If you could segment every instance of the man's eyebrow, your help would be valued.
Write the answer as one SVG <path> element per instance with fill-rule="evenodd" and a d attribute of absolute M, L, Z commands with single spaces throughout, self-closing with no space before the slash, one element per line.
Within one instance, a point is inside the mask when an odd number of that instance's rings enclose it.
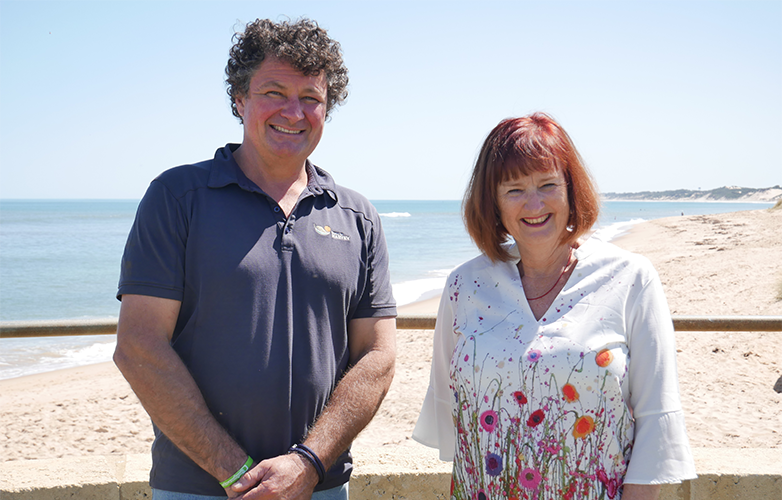
<path fill-rule="evenodd" d="M 268 81 L 263 81 L 256 86 L 253 90 L 264 89 L 270 89 L 268 88 L 284 90 L 288 88 L 287 86 L 283 84 L 276 80 L 266 80 Z M 322 94 L 326 94 L 326 89 L 315 85 L 307 85 L 302 89 L 307 92 Z"/>
<path fill-rule="evenodd" d="M 271 87 L 280 89 L 284 89 L 286 87 L 283 85 L 275 80 L 265 80 L 267 81 L 263 81 L 257 86 L 261 88 L 266 87 Z"/>

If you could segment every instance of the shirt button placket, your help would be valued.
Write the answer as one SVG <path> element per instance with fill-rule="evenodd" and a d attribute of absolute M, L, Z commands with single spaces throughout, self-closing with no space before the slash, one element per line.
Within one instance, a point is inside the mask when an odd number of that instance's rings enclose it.
<path fill-rule="evenodd" d="M 288 218 L 288 220 L 283 222 L 282 231 L 282 248 L 291 249 L 293 248 L 293 240 L 292 233 L 295 217 L 292 213 Z"/>

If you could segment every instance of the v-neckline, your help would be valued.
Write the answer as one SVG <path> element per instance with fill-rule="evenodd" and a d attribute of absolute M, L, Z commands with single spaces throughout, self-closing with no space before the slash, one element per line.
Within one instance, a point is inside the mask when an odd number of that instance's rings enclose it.
<path fill-rule="evenodd" d="M 548 324 L 545 320 L 560 296 L 569 286 L 571 278 L 575 273 L 581 262 L 579 255 L 584 252 L 578 252 L 583 246 L 585 242 L 580 242 L 579 246 L 573 248 L 573 257 L 575 261 L 572 268 L 569 273 L 562 288 L 556 294 L 551 302 L 540 317 L 536 317 L 531 304 L 525 295 L 523 284 L 520 273 L 517 266 L 518 261 L 510 262 L 512 268 L 515 273 L 514 280 L 518 282 L 518 287 L 523 298 L 522 302 L 525 304 L 526 310 L 535 320 L 537 324 Z"/>

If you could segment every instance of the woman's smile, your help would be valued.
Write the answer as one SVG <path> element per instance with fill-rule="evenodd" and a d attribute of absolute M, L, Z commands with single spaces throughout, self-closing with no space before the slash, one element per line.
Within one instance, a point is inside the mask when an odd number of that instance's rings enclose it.
<path fill-rule="evenodd" d="M 555 167 L 545 171 L 534 171 L 529 175 L 522 175 L 503 182 L 498 186 L 497 201 L 501 223 L 509 235 L 514 238 L 524 256 L 531 252 L 537 255 L 543 255 L 554 250 L 561 242 L 566 231 L 569 212 L 566 182 L 562 170 Z"/>
<path fill-rule="evenodd" d="M 544 223 L 548 221 L 552 214 L 551 213 L 543 215 L 537 218 L 521 218 L 522 222 L 529 226 L 536 227 L 542 226 Z"/>

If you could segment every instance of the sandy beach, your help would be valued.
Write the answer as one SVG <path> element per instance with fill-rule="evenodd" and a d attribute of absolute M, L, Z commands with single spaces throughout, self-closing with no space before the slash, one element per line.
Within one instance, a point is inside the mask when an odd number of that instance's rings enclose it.
<path fill-rule="evenodd" d="M 782 315 L 782 210 L 761 210 L 718 215 L 676 217 L 641 223 L 615 242 L 618 246 L 647 256 L 659 271 L 673 315 Z M 148 453 L 153 437 L 149 418 L 133 393 L 112 362 L 0 381 L 0 457 L 1 461 L 128 453 Z M 678 362 L 682 398 L 692 447 L 782 447 L 782 395 L 772 389 L 782 374 L 782 332 L 761 333 L 677 332 Z M 357 440 L 355 448 L 388 446 L 421 447 L 409 438 L 426 390 L 431 356 L 431 330 L 399 330 L 397 372 L 390 391 L 376 418 Z M 438 298 L 400 308 L 400 314 L 436 313 Z"/>

